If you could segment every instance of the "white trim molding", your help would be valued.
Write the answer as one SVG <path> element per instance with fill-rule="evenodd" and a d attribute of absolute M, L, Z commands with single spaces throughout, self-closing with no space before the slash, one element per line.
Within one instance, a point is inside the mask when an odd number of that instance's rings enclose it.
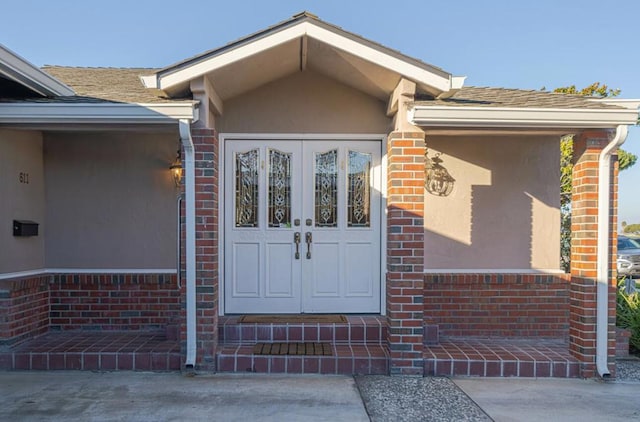
<path fill-rule="evenodd" d="M 565 128 L 570 129 L 593 128 L 616 128 L 619 124 L 632 125 L 637 123 L 639 110 L 630 108 L 610 109 L 570 109 L 548 108 L 520 108 L 448 106 L 422 105 L 415 105 L 409 110 L 408 119 L 411 124 L 422 127 L 475 128 Z"/>
<path fill-rule="evenodd" d="M 22 85 L 32 91 L 43 96 L 72 96 L 76 94 L 71 88 L 35 66 L 0 43 L 0 75 L 1 75 Z"/>
<path fill-rule="evenodd" d="M 198 108 L 196 103 L 190 102 L 156 103 L 40 103 L 35 102 L 23 103 L 0 103 L 0 123 L 23 124 L 81 123 L 97 124 L 102 123 L 120 123 L 161 124 L 173 123 L 177 120 L 185 119 L 197 121 L 198 117 Z"/>
<path fill-rule="evenodd" d="M 0 274 L 0 280 L 19 278 L 23 278 L 43 275 L 66 274 L 89 274 L 102 275 L 137 274 L 178 274 L 176 269 L 123 269 L 102 269 L 70 268 L 45 268 L 43 269 L 29 270 Z"/>
<path fill-rule="evenodd" d="M 565 274 L 564 271 L 557 269 L 427 269 L 423 270 L 423 274 L 539 274 L 541 275 L 550 274 L 554 275 L 559 274 Z"/>

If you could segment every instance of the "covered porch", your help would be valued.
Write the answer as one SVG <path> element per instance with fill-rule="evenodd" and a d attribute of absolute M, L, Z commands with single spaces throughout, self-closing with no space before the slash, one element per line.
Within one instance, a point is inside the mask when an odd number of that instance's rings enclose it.
<path fill-rule="evenodd" d="M 379 373 L 397 375 L 542 376 L 615 376 L 614 292 L 615 284 L 616 166 L 615 149 L 625 138 L 627 125 L 637 122 L 637 105 L 540 92 L 462 86 L 464 79 L 338 28 L 305 13 L 229 45 L 158 70 L 51 68 L 44 70 L 74 85 L 77 93 L 59 87 L 41 99 L 0 102 L 0 159 L 12 182 L 0 186 L 9 197 L 20 197 L 21 205 L 2 214 L 42 223 L 40 236 L 0 236 L 13 255 L 0 261 L 1 363 L 7 369 L 106 369 L 313 373 Z M 559 138 L 575 133 L 572 260 L 571 274 L 559 271 Z M 344 313 L 344 322 L 304 322 L 297 313 Z M 288 313 L 279 323 L 240 322 L 241 314 Z M 330 354 L 281 354 L 283 344 L 311 344 Z M 29 192 L 15 176 L 25 171 L 11 164 L 17 156 L 33 176 Z M 371 218 L 348 219 L 356 197 Z M 175 186 L 168 169 L 178 147 L 178 159 Z M 319 224 L 320 202 L 327 197 L 329 216 Z M 313 287 L 321 300 L 303 303 Z M 52 77 L 23 63 L 38 78 Z M 294 164 L 276 168 L 274 157 Z M 286 183 L 272 183 L 274 175 L 287 177 Z M 358 150 L 358 142 L 378 142 Z M 349 191 L 347 185 L 370 188 Z M 351 156 L 362 165 L 350 167 Z M 318 256 L 331 258 L 312 265 Z"/>

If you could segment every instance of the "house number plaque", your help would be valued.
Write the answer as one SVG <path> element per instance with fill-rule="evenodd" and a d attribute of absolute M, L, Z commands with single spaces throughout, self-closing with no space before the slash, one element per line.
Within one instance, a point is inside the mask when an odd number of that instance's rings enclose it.
<path fill-rule="evenodd" d="M 20 172 L 19 175 L 19 182 L 22 184 L 29 184 L 29 173 L 25 172 Z"/>

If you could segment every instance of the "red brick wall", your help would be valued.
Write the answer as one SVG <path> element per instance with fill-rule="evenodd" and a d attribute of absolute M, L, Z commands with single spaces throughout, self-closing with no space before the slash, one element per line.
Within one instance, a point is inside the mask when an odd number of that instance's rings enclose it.
<path fill-rule="evenodd" d="M 48 331 L 49 321 L 49 286 L 50 276 L 43 275 L 18 279 L 0 281 L 0 345 L 12 345 Z"/>
<path fill-rule="evenodd" d="M 569 326 L 569 275 L 497 274 L 424 274 L 424 313 L 426 322 L 438 324 L 441 336 L 474 336 L 567 338 Z"/>
<path fill-rule="evenodd" d="M 572 216 L 571 285 L 570 352 L 582 362 L 581 375 L 587 378 L 595 376 L 596 341 L 597 273 L 598 189 L 598 173 L 600 153 L 610 140 L 610 131 L 602 130 L 584 131 L 574 137 L 574 159 L 572 195 Z M 609 244 L 610 249 L 609 262 L 609 301 L 608 358 L 611 373 L 615 374 L 615 267 L 617 212 L 617 163 L 614 157 L 612 161 L 609 206 L 610 223 Z"/>
<path fill-rule="evenodd" d="M 196 228 L 196 317 L 197 347 L 196 364 L 199 369 L 215 371 L 215 360 L 218 338 L 218 228 L 218 140 L 213 129 L 200 129 L 192 128 L 192 135 L 195 151 L 195 206 Z M 183 201 L 181 234 L 182 244 L 181 256 L 182 278 L 181 300 L 183 305 L 182 322 L 186 321 L 185 227 L 185 201 Z M 186 343 L 186 324 L 182 323 L 181 328 L 181 339 Z M 184 178 L 182 188 L 184 193 Z"/>
<path fill-rule="evenodd" d="M 424 210 L 424 157 L 425 147 L 423 133 L 391 133 L 388 138 L 387 219 L 387 271 L 386 284 L 388 331 L 388 341 L 390 352 L 390 373 L 395 374 L 423 374 L 423 312 L 422 298 L 423 294 Z"/>
<path fill-rule="evenodd" d="M 180 294 L 177 285 L 177 276 L 169 274 L 124 274 L 104 275 L 82 274 L 51 275 L 50 296 L 50 317 L 51 329 L 65 330 L 80 329 L 113 330 L 135 330 L 164 329 L 166 325 L 178 318 L 180 313 Z"/>

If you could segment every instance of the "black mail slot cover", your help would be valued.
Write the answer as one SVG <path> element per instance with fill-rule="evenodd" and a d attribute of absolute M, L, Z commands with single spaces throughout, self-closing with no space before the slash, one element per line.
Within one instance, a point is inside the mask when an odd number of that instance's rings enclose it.
<path fill-rule="evenodd" d="M 27 220 L 13 220 L 13 235 L 22 237 L 33 236 L 38 236 L 38 228 L 39 224 L 35 222 Z"/>

